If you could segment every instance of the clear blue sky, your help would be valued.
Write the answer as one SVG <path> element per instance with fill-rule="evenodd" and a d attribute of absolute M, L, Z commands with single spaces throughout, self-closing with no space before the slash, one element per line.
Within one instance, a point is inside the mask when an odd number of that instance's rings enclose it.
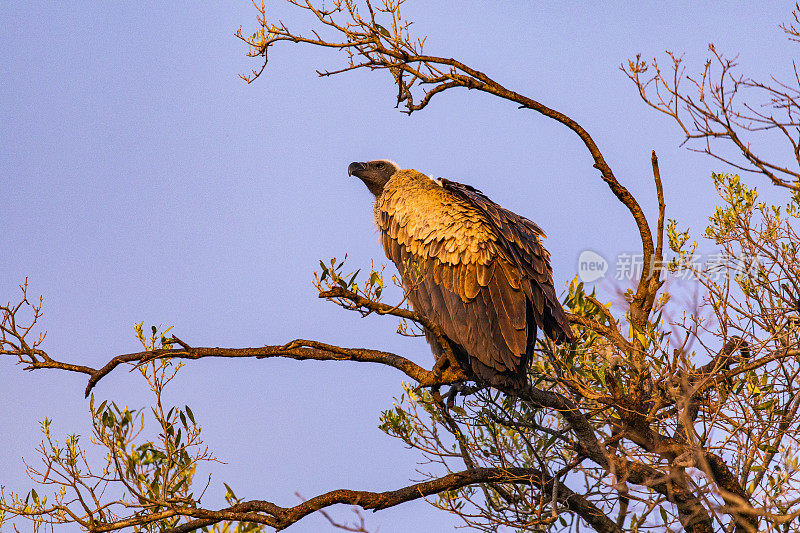
<path fill-rule="evenodd" d="M 429 108 L 409 118 L 395 110 L 390 75 L 360 72 L 329 79 L 317 79 L 314 68 L 343 64 L 337 53 L 285 45 L 275 48 L 264 78 L 248 87 L 236 75 L 254 66 L 233 34 L 237 28 L 254 29 L 256 14 L 249 1 L 212 4 L 2 2 L 0 11 L 0 301 L 17 298 L 16 286 L 28 276 L 32 295 L 44 294 L 46 349 L 54 358 L 98 366 L 114 355 L 138 350 L 132 324 L 172 324 L 177 335 L 193 345 L 241 347 L 283 343 L 297 337 L 393 350 L 430 367 L 432 359 L 423 340 L 397 337 L 394 320 L 361 319 L 317 298 L 310 281 L 318 259 L 349 254 L 354 267 L 384 260 L 372 221 L 370 196 L 362 184 L 345 175 L 349 161 L 388 157 L 404 166 L 475 185 L 501 204 L 538 222 L 546 231 L 558 289 L 574 276 L 577 254 L 589 248 L 609 256 L 638 248 L 630 218 L 601 181 L 581 143 L 562 126 L 485 95 L 460 90 L 436 97 Z M 643 105 L 618 66 L 636 53 L 662 57 L 665 49 L 684 51 L 691 67 L 700 68 L 708 41 L 739 57 L 746 72 L 787 74 L 797 50 L 777 29 L 789 17 L 792 2 L 745 3 L 431 2 L 409 0 L 405 13 L 434 55 L 458 57 L 509 87 L 573 116 L 593 135 L 620 179 L 641 201 L 651 219 L 656 219 L 649 153 L 658 151 L 670 217 L 699 229 L 715 203 L 709 173 L 728 168 L 681 148 L 678 128 Z M 295 490 L 309 496 L 335 488 L 382 490 L 398 488 L 414 477 L 419 456 L 377 430 L 379 415 L 401 391 L 402 375 L 387 368 L 355 364 L 256 360 L 191 362 L 169 391 L 172 402 L 192 405 L 208 443 L 226 464 L 216 465 L 206 504 L 220 504 L 226 480 L 243 497 L 295 504 Z M 0 482 L 10 489 L 28 491 L 22 458 L 34 459 L 41 418 L 51 417 L 56 434 L 88 433 L 88 404 L 83 398 L 84 376 L 44 371 L 29 375 L 6 359 L 0 363 Z M 384 533 L 451 530 L 458 522 L 421 502 L 367 516 Z M 101 381 L 95 395 L 135 407 L 149 400 L 144 383 L 122 370 Z M 305 27 L 308 21 L 274 0 L 267 9 Z M 309 517 L 290 529 L 298 533 L 327 530 L 319 517 Z"/>

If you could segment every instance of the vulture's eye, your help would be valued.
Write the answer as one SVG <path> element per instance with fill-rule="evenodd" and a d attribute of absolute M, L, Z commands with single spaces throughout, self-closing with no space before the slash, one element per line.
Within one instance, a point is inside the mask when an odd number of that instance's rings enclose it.
<path fill-rule="evenodd" d="M 377 163 L 376 167 L 381 170 L 385 168 L 385 164 L 383 163 Z"/>

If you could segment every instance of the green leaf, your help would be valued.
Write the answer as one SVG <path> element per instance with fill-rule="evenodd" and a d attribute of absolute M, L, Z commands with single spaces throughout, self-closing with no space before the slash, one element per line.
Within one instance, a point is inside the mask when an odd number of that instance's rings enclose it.
<path fill-rule="evenodd" d="M 771 408 L 775 402 L 775 400 L 773 399 L 759 404 L 753 407 L 754 410 L 763 410 Z"/>
<path fill-rule="evenodd" d="M 187 478 L 183 478 L 172 488 L 173 492 L 178 492 L 182 486 L 186 484 L 187 480 Z"/>
<path fill-rule="evenodd" d="M 388 30 L 384 27 L 379 24 L 375 23 L 375 27 L 379 33 L 383 36 L 387 38 L 391 37 L 391 36 Z"/>
<path fill-rule="evenodd" d="M 192 411 L 188 405 L 185 406 L 186 412 L 186 413 L 193 424 L 196 424 L 194 416 Z"/>
<path fill-rule="evenodd" d="M 758 446 L 759 449 L 767 453 L 769 453 L 773 454 L 778 452 L 779 451 L 777 447 L 767 444 L 762 444 Z"/>
<path fill-rule="evenodd" d="M 238 499 L 235 495 L 234 491 L 233 490 L 228 484 L 223 482 L 223 484 L 226 488 L 226 492 L 225 496 L 226 500 L 231 500 L 238 501 Z"/>
<path fill-rule="evenodd" d="M 461 416 L 467 416 L 466 412 L 462 407 L 458 406 L 453 406 L 449 409 Z"/>

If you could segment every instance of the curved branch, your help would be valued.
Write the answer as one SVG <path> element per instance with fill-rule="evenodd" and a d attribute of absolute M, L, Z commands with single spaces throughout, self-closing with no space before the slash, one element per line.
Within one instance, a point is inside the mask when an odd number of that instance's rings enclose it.
<path fill-rule="evenodd" d="M 28 362 L 25 369 L 34 370 L 51 368 L 87 374 L 90 378 L 84 393 L 87 397 L 96 384 L 120 365 L 127 364 L 139 365 L 157 359 L 197 359 L 213 357 L 224 358 L 261 358 L 283 357 L 299 360 L 329 360 L 377 363 L 396 368 L 415 381 L 422 387 L 451 384 L 466 379 L 459 369 L 449 368 L 439 375 L 425 369 L 404 357 L 388 352 L 363 348 L 346 348 L 311 340 L 297 339 L 286 344 L 249 348 L 191 347 L 185 345 L 180 348 L 161 349 L 118 355 L 107 362 L 103 367 L 96 369 L 87 366 L 64 363 L 50 358 Z M 180 344 L 179 339 L 173 338 L 172 342 Z"/>
<path fill-rule="evenodd" d="M 327 39 L 314 32 L 311 38 L 293 32 L 282 23 L 268 24 L 263 7 L 259 8 L 260 38 L 246 39 L 239 30 L 236 36 L 248 44 L 250 56 L 265 56 L 269 47 L 281 41 L 286 41 L 342 50 L 347 54 L 349 61 L 346 69 L 323 73 L 325 75 L 362 68 L 373 70 L 390 70 L 398 87 L 397 104 L 405 103 L 407 114 L 423 109 L 434 95 L 456 87 L 479 90 L 518 104 L 522 108 L 530 109 L 562 124 L 575 133 L 586 147 L 602 177 L 613 193 L 632 215 L 641 239 L 644 264 L 651 266 L 655 249 L 652 233 L 643 211 L 635 197 L 619 182 L 593 138 L 580 124 L 570 117 L 535 100 L 508 89 L 482 72 L 466 65 L 456 59 L 422 54 L 423 40 L 412 41 L 409 34 L 409 23 L 400 24 L 396 5 L 388 3 L 377 9 L 393 19 L 391 32 L 383 27 L 376 28 L 372 6 L 367 2 L 371 15 L 368 19 L 362 18 L 356 9 L 349 4 L 340 9 L 329 12 L 315 6 L 313 0 L 297 0 L 290 3 L 314 14 L 319 22 L 337 35 L 338 39 Z M 631 306 L 631 315 L 634 326 L 641 330 L 644 326 L 650 311 L 647 304 L 651 291 L 651 273 L 642 276 Z M 416 105 L 411 89 L 415 83 L 434 85 Z M 337 23 L 333 13 L 341 13 L 345 20 Z M 410 75 L 410 82 L 403 79 L 402 72 Z"/>
<path fill-rule="evenodd" d="M 381 510 L 414 500 L 480 483 L 520 483 L 539 486 L 542 492 L 549 492 L 554 480 L 545 478 L 539 470 L 532 468 L 476 468 L 451 474 L 425 482 L 418 483 L 392 491 L 380 492 L 358 491 L 343 489 L 331 491 L 305 501 L 293 507 L 285 508 L 266 501 L 255 501 L 243 502 L 219 511 L 195 509 L 190 512 L 175 513 L 194 517 L 196 519 L 172 529 L 167 533 L 187 533 L 224 520 L 246 521 L 269 525 L 279 531 L 284 529 L 310 514 L 336 504 L 358 505 L 366 510 Z M 599 532 L 606 533 L 615 533 L 623 531 L 591 502 L 563 485 L 559 485 L 558 500 L 572 510 Z M 110 531 L 119 527 L 98 529 L 97 531 Z"/>
<path fill-rule="evenodd" d="M 555 410 L 567 421 L 578 438 L 578 442 L 581 447 L 580 452 L 609 472 L 612 461 L 608 453 L 601 445 L 594 430 L 586 416 L 573 401 L 555 392 L 542 390 L 532 386 L 529 386 L 515 394 L 534 407 L 539 408 L 545 407 Z"/>

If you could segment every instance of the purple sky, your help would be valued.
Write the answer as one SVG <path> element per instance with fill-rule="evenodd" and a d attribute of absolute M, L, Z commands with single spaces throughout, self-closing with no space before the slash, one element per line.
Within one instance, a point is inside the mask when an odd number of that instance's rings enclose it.
<path fill-rule="evenodd" d="M 542 117 L 485 95 L 461 90 L 437 96 L 429 108 L 408 118 L 393 108 L 395 90 L 387 73 L 358 72 L 329 79 L 317 79 L 314 68 L 341 66 L 337 52 L 284 45 L 274 48 L 265 76 L 249 87 L 236 76 L 254 66 L 233 34 L 240 25 L 253 32 L 256 14 L 249 1 L 222 4 L 78 3 L 0 3 L 0 253 L 0 301 L 17 299 L 17 285 L 29 277 L 31 295 L 44 294 L 45 350 L 58 359 L 98 366 L 114 355 L 138 350 L 132 327 L 135 323 L 175 325 L 174 333 L 192 345 L 241 347 L 283 343 L 298 337 L 392 350 L 430 367 L 432 358 L 424 341 L 396 336 L 394 319 L 362 318 L 317 299 L 311 280 L 318 260 L 348 254 L 354 269 L 385 260 L 372 222 L 370 194 L 345 172 L 350 161 L 387 157 L 404 166 L 475 185 L 501 204 L 538 222 L 547 232 L 558 291 L 574 276 L 579 252 L 590 248 L 608 257 L 637 250 L 637 236 L 629 216 L 598 177 L 584 148 L 570 131 Z M 656 220 L 649 151 L 659 154 L 669 216 L 700 231 L 715 202 L 709 173 L 729 168 L 681 148 L 677 127 L 641 103 L 633 87 L 617 67 L 635 54 L 662 57 L 665 49 L 685 51 L 691 69 L 701 67 L 708 41 L 739 57 L 745 73 L 788 75 L 797 48 L 782 37 L 777 24 L 788 19 L 793 3 L 626 3 L 617 4 L 520 2 L 410 2 L 404 11 L 432 54 L 459 58 L 508 87 L 573 116 L 592 134 L 617 175 Z M 307 496 L 337 488 L 388 490 L 420 477 L 414 471 L 420 456 L 378 430 L 378 416 L 402 390 L 400 372 L 364 364 L 254 360 L 190 362 L 169 390 L 169 401 L 191 405 L 207 442 L 225 464 L 215 466 L 205 505 L 220 505 L 226 481 L 242 496 L 292 506 L 296 490 Z M 38 421 L 50 416 L 55 434 L 89 433 L 84 376 L 55 372 L 25 373 L 8 358 L 0 360 L 0 483 L 24 493 L 30 488 L 21 458 L 33 459 L 40 437 Z M 458 521 L 420 502 L 366 516 L 383 533 L 451 530 Z M 136 407 L 150 401 L 143 381 L 121 370 L 96 387 L 95 396 Z M 267 10 L 307 28 L 308 19 L 273 0 Z M 322 519 L 311 516 L 289 529 L 298 533 L 326 530 Z M 770 193 L 762 179 L 750 178 Z"/>

